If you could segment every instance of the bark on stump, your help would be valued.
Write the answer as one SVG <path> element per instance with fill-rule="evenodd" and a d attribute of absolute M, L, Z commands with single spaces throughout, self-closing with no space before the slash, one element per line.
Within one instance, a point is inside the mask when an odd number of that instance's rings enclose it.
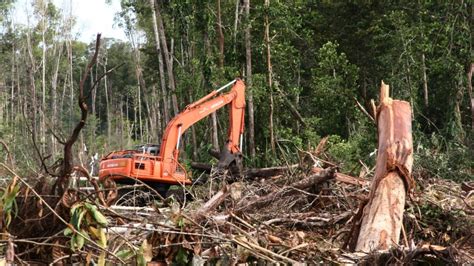
<path fill-rule="evenodd" d="M 355 250 L 366 252 L 374 250 L 385 250 L 398 244 L 402 225 L 406 193 L 412 189 L 414 181 L 411 176 L 413 160 L 411 116 L 411 108 L 409 103 L 405 101 L 393 100 L 389 97 L 389 86 L 382 82 L 380 96 L 380 104 L 377 110 L 378 142 L 378 149 L 375 176 L 371 186 L 368 202 L 363 210 L 360 229 Z"/>

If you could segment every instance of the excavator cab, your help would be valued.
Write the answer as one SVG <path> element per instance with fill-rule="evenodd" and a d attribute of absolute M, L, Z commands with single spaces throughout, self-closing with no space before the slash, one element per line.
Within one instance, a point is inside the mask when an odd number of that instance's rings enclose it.
<path fill-rule="evenodd" d="M 158 144 L 141 144 L 143 145 L 138 145 L 134 148 L 138 151 L 142 153 L 147 154 L 154 156 L 156 156 L 159 154 L 160 150 L 160 145 Z"/>

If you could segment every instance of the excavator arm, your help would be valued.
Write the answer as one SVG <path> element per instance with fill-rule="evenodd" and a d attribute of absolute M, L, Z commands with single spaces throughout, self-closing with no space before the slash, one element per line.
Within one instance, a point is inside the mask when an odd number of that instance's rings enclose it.
<path fill-rule="evenodd" d="M 173 176 L 176 171 L 178 165 L 179 147 L 181 138 L 184 132 L 192 125 L 224 106 L 230 104 L 229 116 L 229 127 L 227 140 L 221 154 L 221 159 L 218 165 L 220 167 L 225 167 L 235 160 L 240 160 L 241 154 L 241 144 L 244 127 L 245 99 L 245 86 L 242 80 L 237 79 L 220 88 L 210 93 L 201 99 L 187 106 L 184 111 L 179 114 L 170 121 L 164 133 L 161 146 L 160 155 L 162 162 L 162 177 L 168 177 Z M 223 89 L 233 85 L 232 89 L 227 93 L 218 95 Z"/>

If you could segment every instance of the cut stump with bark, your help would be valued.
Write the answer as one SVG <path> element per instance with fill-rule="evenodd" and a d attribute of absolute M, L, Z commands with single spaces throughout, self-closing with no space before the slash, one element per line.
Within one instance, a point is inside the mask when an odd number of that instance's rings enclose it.
<path fill-rule="evenodd" d="M 402 227 L 404 207 L 407 192 L 413 188 L 414 182 L 411 175 L 413 160 L 413 148 L 411 121 L 411 106 L 407 101 L 392 100 L 389 96 L 389 86 L 382 82 L 380 96 L 380 104 L 377 109 L 378 147 L 375 175 L 371 185 L 371 189 L 367 203 L 363 209 L 360 221 L 360 228 L 355 247 L 356 251 L 369 252 L 375 250 L 386 250 L 398 244 Z"/>

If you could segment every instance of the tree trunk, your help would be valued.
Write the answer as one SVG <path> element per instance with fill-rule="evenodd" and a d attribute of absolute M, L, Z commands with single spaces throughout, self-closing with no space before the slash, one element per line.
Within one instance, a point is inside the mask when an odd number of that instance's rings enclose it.
<path fill-rule="evenodd" d="M 141 57 L 139 44 L 136 45 L 138 46 L 134 47 L 133 46 L 134 52 L 134 57 L 133 57 L 135 65 L 135 72 L 137 80 L 137 89 L 138 111 L 139 128 L 140 136 L 140 140 L 143 144 L 143 138 L 144 134 L 142 114 L 142 95 L 147 95 L 146 90 L 146 85 L 145 81 L 143 77 L 143 73 L 142 68 L 140 64 L 141 60 L 140 57 Z M 148 105 L 147 97 L 143 98 L 144 102 L 147 107 Z"/>
<path fill-rule="evenodd" d="M 218 127 L 216 111 L 211 114 L 212 132 L 212 144 L 214 149 L 220 150 L 219 144 L 218 131 Z"/>
<path fill-rule="evenodd" d="M 162 48 L 163 55 L 166 64 L 168 77 L 168 84 L 170 91 L 171 89 L 172 97 L 171 95 L 173 105 L 174 115 L 177 115 L 179 112 L 178 104 L 176 94 L 175 80 L 174 77 L 172 64 L 170 55 L 167 44 L 163 20 L 159 7 L 155 3 L 154 7 L 158 29 L 159 36 Z"/>
<path fill-rule="evenodd" d="M 220 150 L 219 146 L 218 129 L 217 117 L 216 112 L 213 112 L 210 117 L 211 131 L 211 137 L 212 145 L 214 149 Z M 211 58 L 212 54 L 211 53 L 211 44 L 209 38 L 208 31 L 207 27 L 203 32 L 203 38 L 205 58 L 205 62 L 208 62 Z M 211 76 L 205 73 L 210 71 L 210 66 L 206 63 L 204 63 L 205 67 L 203 68 L 204 86 L 205 90 L 211 90 L 212 85 L 210 80 Z M 206 69 L 209 69 L 209 71 L 206 71 Z"/>
<path fill-rule="evenodd" d="M 61 43 L 60 42 L 59 47 L 55 68 L 51 82 L 52 104 L 52 113 L 51 126 L 52 128 L 56 128 L 57 124 L 56 120 L 58 116 L 57 105 L 57 93 L 58 77 L 60 62 L 61 57 L 63 48 L 63 44 Z M 51 148 L 53 162 L 55 160 L 55 156 L 57 147 L 56 139 L 52 136 L 51 143 Z"/>
<path fill-rule="evenodd" d="M 35 59 L 33 55 L 33 50 L 32 46 L 31 41 L 30 31 L 28 29 L 27 34 L 27 47 L 29 56 L 29 60 L 27 70 L 28 75 L 31 88 L 31 95 L 33 111 L 32 118 L 32 127 L 33 131 L 36 131 L 37 127 L 37 112 L 38 110 L 36 96 L 36 83 L 35 79 L 36 67 Z"/>
<path fill-rule="evenodd" d="M 246 64 L 246 84 L 247 88 L 248 102 L 247 100 L 248 105 L 249 125 L 248 124 L 249 132 L 249 143 L 250 157 L 254 158 L 256 153 L 255 149 L 254 112 L 254 106 L 252 88 L 252 75 L 251 52 L 251 35 L 250 28 L 251 30 L 250 19 L 250 0 L 244 0 L 244 4 L 246 20 L 245 34 Z"/>
<path fill-rule="evenodd" d="M 223 27 L 221 17 L 221 1 L 219 0 L 217 0 L 217 29 L 219 36 L 219 67 L 222 68 L 224 67 L 224 48 L 225 40 L 223 31 Z"/>
<path fill-rule="evenodd" d="M 15 97 L 15 78 L 17 70 L 16 62 L 15 49 L 15 44 L 12 45 L 11 62 L 12 62 L 11 67 L 11 93 L 10 97 L 11 105 L 10 116 L 12 116 L 8 119 L 13 123 L 15 116 L 15 99 L 17 102 L 19 97 L 19 93 L 16 100 Z"/>
<path fill-rule="evenodd" d="M 161 49 L 160 40 L 157 21 L 156 15 L 155 4 L 155 0 L 150 0 L 150 1 L 152 12 L 153 27 L 155 38 L 155 44 L 157 52 L 158 62 L 159 67 L 160 85 L 162 93 L 163 103 L 163 108 L 164 124 L 168 123 L 170 119 L 169 115 L 168 96 L 167 89 L 166 89 L 164 69 L 162 56 Z"/>
<path fill-rule="evenodd" d="M 272 153 L 275 154 L 276 150 L 275 145 L 274 129 L 273 118 L 274 109 L 273 94 L 273 73 L 271 59 L 271 50 L 269 32 L 269 20 L 268 15 L 270 3 L 270 0 L 265 0 L 265 10 L 266 10 L 264 18 L 264 25 L 265 27 L 264 36 L 266 47 L 267 64 L 267 68 L 268 72 L 267 73 L 268 85 L 270 92 L 270 108 L 269 121 L 270 141 Z"/>
<path fill-rule="evenodd" d="M 198 154 L 198 149 L 196 129 L 193 125 L 191 128 L 191 133 L 192 151 L 192 158 L 195 162 L 197 160 Z M 188 89 L 188 95 L 189 101 L 190 103 L 194 102 L 193 99 L 192 94 L 190 89 Z M 192 76 L 194 76 L 194 73 L 192 73 Z"/>
<path fill-rule="evenodd" d="M 239 21 L 239 15 L 240 1 L 242 0 L 236 0 L 235 3 L 235 17 L 234 21 L 233 38 L 234 42 L 233 49 L 234 53 L 236 51 L 237 39 L 237 33 Z M 248 81 L 247 83 L 247 88 L 248 86 Z"/>
<path fill-rule="evenodd" d="M 108 87 L 107 77 L 104 77 L 104 87 L 106 106 L 106 113 L 107 119 L 106 117 L 107 131 L 107 143 L 111 144 L 111 121 L 110 102 L 111 97 L 109 96 Z M 105 56 L 104 59 L 104 66 L 103 64 L 104 69 L 104 73 L 108 72 L 107 71 L 107 56 Z"/>
<path fill-rule="evenodd" d="M 474 63 L 471 63 L 469 70 L 467 74 L 467 82 L 468 94 L 470 99 L 471 117 L 471 130 L 474 130 L 474 98 L 472 90 L 472 77 L 474 70 Z"/>
<path fill-rule="evenodd" d="M 94 88 L 91 92 L 91 113 L 93 117 L 96 117 L 96 107 L 97 93 L 97 89 Z M 95 70 L 95 76 L 98 76 L 98 73 L 99 67 L 96 67 Z M 91 71 L 91 80 L 93 75 L 92 70 Z M 98 64 L 99 66 L 99 63 Z"/>
<path fill-rule="evenodd" d="M 46 22 L 47 18 L 46 17 L 46 13 L 47 3 L 41 2 L 42 31 L 42 97 L 41 118 L 40 138 L 41 142 L 41 150 L 44 154 L 46 149 L 45 136 L 46 128 L 45 124 L 46 102 L 46 51 L 47 53 L 46 35 L 47 27 Z"/>
<path fill-rule="evenodd" d="M 161 140 L 162 134 L 161 135 L 162 129 L 162 120 L 160 106 L 160 102 L 157 91 L 156 90 L 156 86 L 152 84 L 152 99 L 150 105 L 150 129 L 152 133 L 152 134 L 157 137 L 151 138 L 158 143 Z"/>
<path fill-rule="evenodd" d="M 138 114 L 139 129 L 138 131 L 140 135 L 140 142 L 143 143 L 143 132 L 142 113 L 142 104 L 141 100 L 142 88 L 138 81 L 137 88 L 137 96 Z M 140 78 L 138 72 L 137 75 L 137 79 L 139 79 Z"/>
<path fill-rule="evenodd" d="M 382 82 L 380 97 L 381 102 L 377 111 L 378 139 L 378 153 L 374 180 L 372 182 L 371 189 L 368 202 L 363 209 L 360 228 L 355 248 L 356 251 L 368 252 L 374 250 L 385 250 L 398 245 L 400 233 L 402 226 L 404 208 L 406 195 L 406 191 L 410 191 L 414 182 L 411 176 L 413 160 L 411 118 L 411 108 L 409 102 L 393 100 L 389 97 L 389 86 Z"/>
<path fill-rule="evenodd" d="M 424 97 L 424 101 L 425 107 L 428 107 L 429 103 L 428 96 L 428 86 L 427 77 L 426 68 L 425 59 L 425 55 L 423 52 L 422 57 L 422 61 L 423 77 L 423 81 Z"/>
<path fill-rule="evenodd" d="M 455 96 L 454 115 L 455 130 L 453 133 L 459 142 L 463 141 L 465 137 L 465 132 L 463 128 L 462 119 L 461 107 L 463 98 L 464 96 L 463 79 L 460 77 L 458 78 L 457 91 Z"/>

